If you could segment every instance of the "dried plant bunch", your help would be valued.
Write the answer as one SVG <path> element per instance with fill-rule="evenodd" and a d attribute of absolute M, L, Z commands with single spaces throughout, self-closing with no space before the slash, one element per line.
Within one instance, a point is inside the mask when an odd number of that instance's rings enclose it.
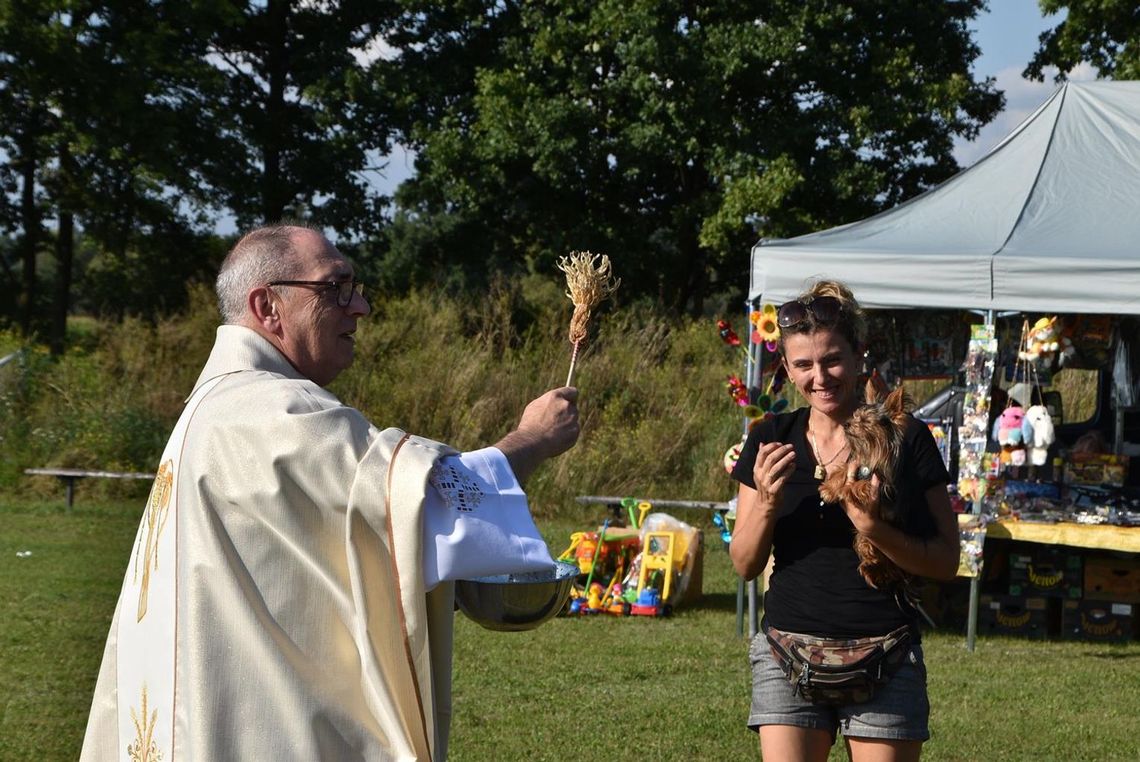
<path fill-rule="evenodd" d="M 568 288 L 567 295 L 574 305 L 574 311 L 570 322 L 568 339 L 571 343 L 577 345 L 586 338 L 593 309 L 603 300 L 615 292 L 620 284 L 620 279 L 614 278 L 609 257 L 582 250 L 582 252 L 573 252 L 567 257 L 560 258 L 558 266 L 565 274 Z"/>

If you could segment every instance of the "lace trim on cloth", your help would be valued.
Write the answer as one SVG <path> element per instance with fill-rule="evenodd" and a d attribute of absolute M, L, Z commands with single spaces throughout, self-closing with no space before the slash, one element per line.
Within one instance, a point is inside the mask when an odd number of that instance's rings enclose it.
<path fill-rule="evenodd" d="M 463 512 L 473 512 L 483 501 L 485 494 L 483 490 L 472 476 L 464 470 L 457 468 L 452 463 L 445 463 L 441 461 L 434 466 L 429 481 L 441 496 L 448 508 Z"/>

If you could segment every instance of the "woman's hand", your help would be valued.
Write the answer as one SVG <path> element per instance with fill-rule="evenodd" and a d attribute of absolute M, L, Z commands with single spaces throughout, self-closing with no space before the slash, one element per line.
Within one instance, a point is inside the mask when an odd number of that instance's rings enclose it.
<path fill-rule="evenodd" d="M 794 469 L 795 455 L 793 445 L 774 442 L 764 444 L 759 448 L 753 470 L 753 478 L 757 495 L 756 502 L 770 511 L 774 511 L 779 506 L 781 493 L 788 477 Z"/>
<path fill-rule="evenodd" d="M 849 488 L 857 481 L 855 463 L 850 463 L 846 475 L 846 480 L 848 484 L 848 498 L 842 501 L 842 508 L 857 531 L 868 536 L 880 522 L 878 506 L 881 496 L 881 483 L 877 473 L 872 473 L 869 480 L 863 480 L 863 484 L 854 484 L 855 490 Z"/>
<path fill-rule="evenodd" d="M 863 510 L 850 500 L 844 501 L 843 508 L 856 529 L 900 567 L 911 574 L 942 580 L 955 579 L 960 551 L 956 517 L 951 508 L 945 484 L 936 484 L 926 490 L 925 499 L 935 523 L 936 535 L 926 539 L 905 534 L 887 521 L 873 516 L 877 511 Z M 868 506 L 877 503 L 880 495 L 880 486 L 877 476 L 872 476 L 868 489 Z"/>
<path fill-rule="evenodd" d="M 783 488 L 794 467 L 794 449 L 790 444 L 766 443 L 760 446 L 752 472 L 755 489 L 742 483 L 739 488 L 736 519 L 729 551 L 736 572 L 745 579 L 754 579 L 763 572 L 771 550 L 772 539 Z"/>

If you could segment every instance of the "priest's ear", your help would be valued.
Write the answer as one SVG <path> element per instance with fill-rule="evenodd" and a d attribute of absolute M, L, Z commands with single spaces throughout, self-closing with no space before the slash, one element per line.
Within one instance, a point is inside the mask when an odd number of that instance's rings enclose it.
<path fill-rule="evenodd" d="M 250 291 L 247 300 L 247 308 L 249 317 L 255 325 L 271 333 L 276 333 L 280 323 L 280 311 L 279 298 L 270 286 L 261 286 Z"/>

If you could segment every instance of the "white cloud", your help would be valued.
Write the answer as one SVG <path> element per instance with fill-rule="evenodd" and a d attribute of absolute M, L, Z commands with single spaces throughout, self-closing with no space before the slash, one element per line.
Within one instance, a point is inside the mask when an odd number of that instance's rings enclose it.
<path fill-rule="evenodd" d="M 358 65 L 365 66 L 377 60 L 393 61 L 400 56 L 400 50 L 390 45 L 382 35 L 374 35 L 365 46 L 350 49 Z"/>

